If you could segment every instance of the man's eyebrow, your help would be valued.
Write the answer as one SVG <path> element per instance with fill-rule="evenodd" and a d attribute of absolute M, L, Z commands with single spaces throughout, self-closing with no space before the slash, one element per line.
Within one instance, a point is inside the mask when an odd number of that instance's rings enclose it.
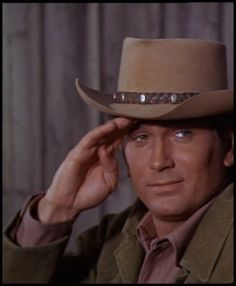
<path fill-rule="evenodd" d="M 141 127 L 142 124 L 143 126 L 143 122 L 141 121 L 139 121 L 133 125 L 128 129 L 127 134 L 128 135 L 132 133 Z"/>
<path fill-rule="evenodd" d="M 142 127 L 144 125 L 153 125 L 158 124 L 159 121 L 153 120 L 141 120 L 137 121 L 134 125 L 131 126 L 127 132 L 127 136 L 128 135 Z"/>

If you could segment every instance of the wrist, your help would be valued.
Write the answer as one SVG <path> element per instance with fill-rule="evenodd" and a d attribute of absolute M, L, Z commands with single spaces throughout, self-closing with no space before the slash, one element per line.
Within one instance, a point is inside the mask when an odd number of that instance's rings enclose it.
<path fill-rule="evenodd" d="M 75 220 L 79 214 L 78 210 L 60 207 L 50 202 L 45 198 L 47 197 L 43 197 L 38 203 L 37 212 L 37 219 L 43 223 L 46 224 L 53 224 L 60 223 L 68 221 Z"/>

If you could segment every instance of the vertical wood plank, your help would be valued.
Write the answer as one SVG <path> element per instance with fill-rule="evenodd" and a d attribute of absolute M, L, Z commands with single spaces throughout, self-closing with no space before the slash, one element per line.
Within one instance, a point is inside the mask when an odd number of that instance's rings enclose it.
<path fill-rule="evenodd" d="M 9 97 L 11 104 L 9 118 L 9 122 L 11 129 L 12 150 L 10 150 L 12 158 L 11 182 L 15 185 L 9 185 L 12 192 L 15 186 L 16 186 L 24 192 L 29 186 L 29 175 L 26 168 L 20 168 L 20 166 L 29 165 L 29 153 L 25 153 L 25 146 L 27 146 L 29 138 L 28 126 L 29 122 L 27 119 L 29 106 L 26 105 L 30 103 L 27 101 L 28 89 L 27 91 L 28 83 L 27 84 L 29 74 L 27 68 L 27 39 L 28 35 L 27 30 L 27 22 L 22 19 L 27 19 L 28 7 L 22 7 L 18 6 L 14 7 L 18 10 L 18 14 L 13 6 L 7 6 L 7 12 L 8 16 L 6 18 L 9 33 L 8 34 L 8 49 L 9 55 L 8 59 L 9 75 L 8 89 L 4 95 L 5 97 Z M 9 22 L 8 17 L 13 21 Z"/>
<path fill-rule="evenodd" d="M 4 177 L 3 186 L 3 191 L 12 189 L 13 185 L 11 184 L 13 183 L 11 178 L 12 174 L 12 164 L 13 158 L 11 150 L 12 150 L 12 146 L 11 117 L 10 117 L 12 110 L 10 93 L 11 95 L 11 80 L 10 82 L 11 72 L 10 54 L 9 52 L 11 44 L 10 31 L 10 26 L 8 23 L 10 17 L 9 14 L 9 7 L 4 2 L 3 7 L 3 65 L 3 122 L 3 179 Z"/>
<path fill-rule="evenodd" d="M 7 222 L 12 214 L 13 210 L 13 201 L 10 195 L 13 190 L 13 182 L 12 178 L 13 168 L 13 154 L 11 151 L 13 148 L 12 132 L 11 119 L 12 108 L 11 101 L 11 71 L 10 54 L 9 52 L 11 43 L 10 32 L 10 25 L 8 24 L 10 16 L 10 13 L 8 5 L 4 3 L 3 6 L 3 69 L 3 221 L 3 226 Z"/>
<path fill-rule="evenodd" d="M 74 80 L 80 73 L 79 71 L 84 69 L 83 51 L 86 49 L 85 43 L 83 40 L 83 30 L 85 27 L 85 17 L 81 16 L 86 14 L 85 5 L 81 7 L 81 12 L 75 11 L 74 7 L 67 4 L 59 4 L 44 4 L 44 48 L 45 56 L 44 60 L 45 64 L 45 110 L 44 123 L 45 145 L 44 178 L 45 176 L 45 188 L 47 188 L 57 168 L 64 158 L 66 154 L 87 130 L 87 107 L 82 104 L 82 102 L 76 92 L 74 84 Z M 80 22 L 75 22 L 76 16 L 76 12 Z M 84 78 L 84 73 L 82 72 L 80 77 Z"/>
<path fill-rule="evenodd" d="M 221 9 L 222 17 L 221 15 L 222 23 L 222 32 L 221 30 L 222 36 L 222 41 L 226 44 L 227 50 L 227 57 L 228 77 L 228 85 L 230 89 L 233 89 L 234 85 L 234 3 L 230 2 L 226 2 L 221 4 Z"/>
<path fill-rule="evenodd" d="M 189 9 L 190 3 L 163 3 L 163 33 L 165 38 L 184 38 L 186 37 L 188 33 L 187 28 L 187 24 L 189 20 L 189 15 L 188 11 Z"/>
<path fill-rule="evenodd" d="M 40 190 L 42 181 L 41 172 L 42 161 L 41 144 L 41 122 L 40 118 L 41 114 L 41 58 L 41 42 L 39 30 L 41 21 L 40 8 L 40 4 L 8 4 L 4 5 L 4 51 L 6 56 L 4 58 L 4 90 L 3 94 L 4 102 L 4 124 L 5 128 L 4 139 L 4 183 L 3 190 L 7 199 L 7 210 L 4 217 L 5 222 L 14 210 L 20 207 L 26 196 Z"/>
<path fill-rule="evenodd" d="M 29 7 L 29 20 L 28 27 L 29 31 L 28 50 L 28 59 L 30 67 L 29 84 L 28 90 L 30 105 L 29 115 L 30 117 L 29 127 L 30 137 L 30 153 L 31 159 L 29 169 L 30 167 L 32 171 L 31 175 L 32 179 L 31 192 L 35 193 L 43 191 L 43 147 L 44 143 L 43 130 L 44 102 L 44 95 L 43 72 L 43 62 L 42 21 L 42 4 L 32 3 Z"/>

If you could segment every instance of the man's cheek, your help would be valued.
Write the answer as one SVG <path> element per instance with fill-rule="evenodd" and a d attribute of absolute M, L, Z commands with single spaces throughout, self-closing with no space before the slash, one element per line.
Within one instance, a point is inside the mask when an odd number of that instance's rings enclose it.
<path fill-rule="evenodd" d="M 145 174 L 144 176 L 143 172 L 141 172 L 133 171 L 131 168 L 130 171 L 130 176 L 134 186 L 138 189 L 143 188 L 144 186 L 144 178 Z"/>

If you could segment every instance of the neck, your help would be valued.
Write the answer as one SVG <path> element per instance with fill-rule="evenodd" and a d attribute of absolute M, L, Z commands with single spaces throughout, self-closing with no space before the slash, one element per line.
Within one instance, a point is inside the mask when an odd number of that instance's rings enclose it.
<path fill-rule="evenodd" d="M 160 239 L 166 236 L 175 230 L 186 221 L 184 220 L 176 221 L 172 221 L 162 220 L 158 218 L 154 215 L 152 215 L 153 221 L 156 231 L 157 235 Z"/>

